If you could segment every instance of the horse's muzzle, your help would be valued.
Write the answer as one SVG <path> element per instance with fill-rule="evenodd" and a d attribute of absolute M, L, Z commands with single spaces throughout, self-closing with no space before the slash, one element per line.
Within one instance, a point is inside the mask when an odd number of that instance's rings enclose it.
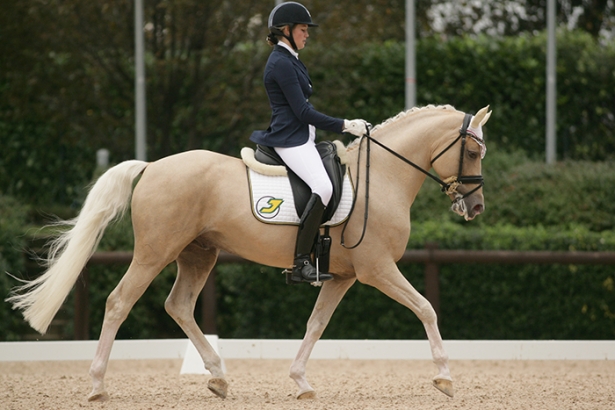
<path fill-rule="evenodd" d="M 451 210 L 461 216 L 467 221 L 473 220 L 475 217 L 484 212 L 484 206 L 481 195 L 479 199 L 477 196 L 464 197 L 460 195 L 453 202 L 451 206 Z"/>

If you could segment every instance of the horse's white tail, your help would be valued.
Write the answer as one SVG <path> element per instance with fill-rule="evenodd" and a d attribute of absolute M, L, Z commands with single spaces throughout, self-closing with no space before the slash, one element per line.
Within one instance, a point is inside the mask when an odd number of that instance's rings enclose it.
<path fill-rule="evenodd" d="M 146 168 L 147 162 L 132 160 L 121 163 L 105 172 L 93 186 L 87 197 L 78 217 L 60 224 L 72 225 L 72 228 L 51 242 L 47 262 L 47 271 L 36 279 L 14 289 L 6 301 L 13 304 L 13 309 L 22 309 L 24 317 L 34 329 L 43 334 L 47 331 L 50 323 L 69 293 L 83 268 L 95 250 L 108 224 L 127 210 L 131 196 L 133 180 Z"/>

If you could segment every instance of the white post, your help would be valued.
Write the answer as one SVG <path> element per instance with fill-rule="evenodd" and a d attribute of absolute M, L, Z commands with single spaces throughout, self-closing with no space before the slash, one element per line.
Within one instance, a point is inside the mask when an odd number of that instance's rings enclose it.
<path fill-rule="evenodd" d="M 146 161 L 146 111 L 145 88 L 144 44 L 143 23 L 143 0 L 135 0 L 135 93 L 135 108 L 136 112 L 135 123 L 135 155 L 138 160 Z"/>
<path fill-rule="evenodd" d="M 416 79 L 415 56 L 415 13 L 414 0 L 406 0 L 406 54 L 405 77 L 405 108 L 408 109 L 413 108 L 416 104 Z"/>
<path fill-rule="evenodd" d="M 96 154 L 97 162 L 97 168 L 106 170 L 109 166 L 109 158 L 110 152 L 109 150 L 105 148 L 100 148 L 102 149 L 97 150 Z"/>
<path fill-rule="evenodd" d="M 556 7 L 555 0 L 548 0 L 547 11 L 547 28 L 548 34 L 547 55 L 546 84 L 546 95 L 547 99 L 546 104 L 546 164 L 554 164 L 556 160 Z"/>

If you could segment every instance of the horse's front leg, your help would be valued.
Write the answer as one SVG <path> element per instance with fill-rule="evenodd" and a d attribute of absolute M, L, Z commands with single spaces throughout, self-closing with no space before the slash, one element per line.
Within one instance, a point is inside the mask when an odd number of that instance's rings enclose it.
<path fill-rule="evenodd" d="M 299 350 L 290 368 L 290 376 L 297 384 L 299 388 L 297 395 L 297 399 L 310 399 L 315 397 L 315 391 L 309 384 L 305 376 L 306 365 L 315 344 L 321 337 L 335 310 L 343 297 L 356 280 L 355 278 L 341 280 L 336 278 L 335 280 L 324 282 L 307 325 L 307 330 Z"/>
<path fill-rule="evenodd" d="M 388 264 L 380 264 L 378 270 L 363 273 L 357 272 L 360 281 L 375 287 L 391 298 L 412 310 L 423 323 L 430 345 L 433 360 L 440 372 L 433 379 L 434 386 L 448 396 L 453 398 L 454 392 L 452 379 L 448 365 L 448 356 L 444 350 L 442 339 L 437 324 L 437 316 L 430 302 L 413 287 L 401 273 L 394 262 Z"/>
<path fill-rule="evenodd" d="M 442 339 L 438 328 L 436 315 L 434 311 L 434 320 L 422 321 L 429 341 L 433 360 L 439 370 L 439 374 L 433 378 L 433 383 L 436 388 L 445 394 L 450 397 L 454 397 L 454 391 L 452 379 L 448 365 L 448 356 L 443 347 Z"/>

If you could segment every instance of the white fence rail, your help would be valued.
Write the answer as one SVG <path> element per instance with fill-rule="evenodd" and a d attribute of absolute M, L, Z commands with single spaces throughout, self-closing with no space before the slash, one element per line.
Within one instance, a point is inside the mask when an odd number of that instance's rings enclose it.
<path fill-rule="evenodd" d="M 537 341 L 527 340 L 509 341 L 477 340 L 473 341 L 457 340 L 444 340 L 444 346 L 451 360 L 615 360 L 615 341 Z M 427 340 L 319 340 L 316 345 L 311 356 L 312 359 L 413 360 L 432 360 Z M 31 341 L 29 342 L 0 342 L 0 361 L 92 360 L 98 341 Z M 293 359 L 300 347 L 301 340 L 235 339 L 219 339 L 215 336 L 207 336 L 211 343 L 216 344 L 222 359 Z M 184 359 L 188 347 L 189 339 L 166 339 L 162 340 L 116 340 L 111 355 L 111 360 L 140 359 Z"/>

